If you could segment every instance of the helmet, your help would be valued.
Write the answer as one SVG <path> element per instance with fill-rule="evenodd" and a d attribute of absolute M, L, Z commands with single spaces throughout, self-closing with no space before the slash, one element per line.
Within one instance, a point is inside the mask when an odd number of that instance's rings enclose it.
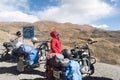
<path fill-rule="evenodd" d="M 72 58 L 72 54 L 70 50 L 66 49 L 63 49 L 62 51 L 62 55 L 63 54 L 65 58 L 71 59 Z"/>
<path fill-rule="evenodd" d="M 56 32 L 57 37 L 60 33 L 58 32 Z"/>
<path fill-rule="evenodd" d="M 38 41 L 39 40 L 35 37 L 34 37 L 30 40 L 34 43 Z"/>

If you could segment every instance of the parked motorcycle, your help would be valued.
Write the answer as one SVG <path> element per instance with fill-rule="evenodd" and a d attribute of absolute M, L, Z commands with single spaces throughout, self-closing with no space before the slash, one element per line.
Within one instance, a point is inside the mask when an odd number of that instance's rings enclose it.
<path fill-rule="evenodd" d="M 50 54 L 50 50 L 51 51 L 48 43 L 50 42 L 49 39 L 44 41 L 37 41 L 37 38 L 36 37 L 32 38 L 31 42 L 32 41 L 34 45 L 34 47 L 37 43 L 39 44 L 35 47 L 38 51 L 39 49 L 39 61 L 45 61 L 46 60 L 46 56 L 49 52 Z"/>
<path fill-rule="evenodd" d="M 16 33 L 17 38 L 13 39 L 9 39 L 11 40 L 8 42 L 4 42 L 3 45 L 5 48 L 2 52 L 1 57 L 2 60 L 9 60 L 7 59 L 11 60 L 11 56 L 13 59 L 14 55 L 12 53 L 13 49 L 17 48 L 16 47 L 16 44 L 19 42 L 18 39 L 19 38 L 21 37 L 21 33 L 22 32 L 18 31 Z"/>
<path fill-rule="evenodd" d="M 50 58 L 49 57 L 51 58 L 46 61 L 49 62 L 50 60 L 50 64 L 46 64 L 46 71 L 47 69 L 46 73 L 47 77 L 51 80 L 62 80 L 64 79 L 63 76 L 65 73 L 64 71 L 65 69 L 66 68 L 61 66 L 59 65 L 61 64 L 56 64 L 58 66 L 60 66 L 61 67 L 56 67 L 55 65 L 56 61 L 59 63 L 70 63 L 68 62 L 72 60 L 73 60 L 74 63 L 74 61 L 78 62 L 75 64 L 74 65 L 72 64 L 70 65 L 74 68 L 71 69 L 79 69 L 79 71 L 76 70 L 76 71 L 74 70 L 72 70 L 76 72 L 77 71 L 78 74 L 79 72 L 79 78 L 76 80 L 81 80 L 81 76 L 82 74 L 82 78 L 87 77 L 93 74 L 95 69 L 94 66 L 95 62 L 96 64 L 96 60 L 95 58 L 91 56 L 91 51 L 89 47 L 89 45 L 97 42 L 98 41 L 94 41 L 87 39 L 89 40 L 84 41 L 86 42 L 86 45 L 78 46 L 78 44 L 74 43 L 74 48 L 70 50 L 66 49 L 64 49 L 63 48 L 62 53 L 64 57 L 64 59 L 58 58 L 56 58 L 60 60 L 58 60 L 54 59 L 55 53 L 51 53 L 51 56 L 50 54 L 46 57 Z M 66 77 L 70 77 L 68 74 Z M 66 61 L 65 58 L 69 59 L 69 61 L 67 59 Z M 78 63 L 79 67 L 78 65 L 77 67 L 77 64 Z M 52 79 L 49 78 L 53 77 L 52 78 Z M 77 75 L 76 78 L 78 77 Z M 72 79 L 67 79 L 70 80 Z M 73 78 L 72 80 L 74 80 Z M 52 60 L 53 59 L 55 60 Z M 51 65 L 53 66 L 50 66 Z M 71 70 L 70 71 L 71 73 Z"/>
<path fill-rule="evenodd" d="M 19 46 L 20 47 L 16 49 L 15 54 L 17 54 L 18 58 L 17 67 L 17 71 L 21 72 L 28 71 L 29 71 L 37 67 L 39 67 L 39 60 L 38 62 L 39 58 L 38 55 L 39 51 L 37 50 L 32 46 L 28 44 L 22 44 Z"/>
<path fill-rule="evenodd" d="M 89 76 L 93 74 L 95 69 L 94 68 L 94 64 L 96 63 L 96 59 L 95 58 L 91 56 L 91 51 L 89 47 L 89 45 L 98 42 L 96 41 L 86 40 L 86 45 L 82 45 L 81 47 L 76 44 L 75 43 L 75 48 L 73 49 L 71 49 L 73 59 L 79 62 L 80 67 L 80 71 L 82 75 L 83 78 Z"/>
<path fill-rule="evenodd" d="M 40 65 L 38 61 L 38 56 L 37 58 L 38 54 L 37 50 L 35 50 L 33 54 L 30 56 L 29 56 L 25 54 L 19 53 L 18 56 L 19 59 L 17 63 L 17 71 L 20 72 L 30 71 L 34 69 L 35 68 L 39 67 L 39 65 Z M 32 59 L 34 62 L 33 62 L 31 66 L 30 64 L 30 59 L 29 59 L 32 55 L 36 55 L 36 57 L 32 57 Z M 35 60 L 36 61 L 34 61 L 34 60 Z"/>
<path fill-rule="evenodd" d="M 65 58 L 64 55 L 56 53 L 49 53 L 51 54 L 47 55 L 46 70 L 46 74 L 47 80 L 82 80 L 81 74 L 79 70 L 80 70 L 80 67 L 78 62 L 74 60 L 70 60 L 69 58 Z"/>
<path fill-rule="evenodd" d="M 24 53 L 26 53 L 30 54 L 30 55 L 26 55 L 21 53 L 18 54 L 19 60 L 18 59 L 17 70 L 20 72 L 29 71 L 35 68 L 39 67 L 39 66 L 41 62 L 41 61 L 45 61 L 46 57 L 46 56 L 49 52 L 50 51 L 48 43 L 50 41 L 46 40 L 48 41 L 43 41 L 42 43 L 36 40 L 38 39 L 34 37 L 34 39 L 33 37 L 31 41 L 33 42 L 34 46 L 35 46 L 36 43 L 41 43 L 36 46 L 36 47 L 31 47 L 29 44 L 28 47 L 24 46 L 27 47 L 23 49 L 25 50 Z M 29 66 L 30 56 L 33 61 L 35 60 L 34 64 L 30 65 Z M 32 55 L 31 53 L 31 49 L 33 51 Z M 37 56 L 32 56 L 35 55 Z M 29 49 L 26 49 L 27 48 Z"/>

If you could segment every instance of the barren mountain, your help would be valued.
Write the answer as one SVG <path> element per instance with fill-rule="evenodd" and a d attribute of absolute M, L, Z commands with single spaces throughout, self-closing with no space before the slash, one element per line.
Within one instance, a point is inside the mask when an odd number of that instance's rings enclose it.
<path fill-rule="evenodd" d="M 93 53 L 91 55 L 95 57 L 96 57 L 97 61 L 98 61 L 111 64 L 119 64 L 120 66 L 120 35 L 120 31 L 109 31 L 95 28 L 91 26 L 87 25 L 80 25 L 68 23 L 60 23 L 52 22 L 43 21 L 39 22 L 32 23 L 18 22 L 0 22 L 0 35 L 1 33 L 0 40 L 1 45 L 4 42 L 8 41 L 13 38 L 15 37 L 15 32 L 18 31 L 22 31 L 22 27 L 25 26 L 31 26 L 31 25 L 35 26 L 35 32 L 36 38 L 37 36 L 39 40 L 42 41 L 47 39 L 51 37 L 50 36 L 49 33 L 54 29 L 56 29 L 59 33 L 60 31 L 60 38 L 62 42 L 63 48 L 67 48 L 70 49 L 74 47 L 72 43 L 72 42 L 76 42 L 77 43 L 81 46 L 85 44 L 85 41 L 84 43 L 83 39 L 92 38 L 95 40 L 99 41 L 98 42 L 92 45 L 90 45 L 90 47 Z M 28 43 L 30 43 L 30 40 L 28 40 Z"/>

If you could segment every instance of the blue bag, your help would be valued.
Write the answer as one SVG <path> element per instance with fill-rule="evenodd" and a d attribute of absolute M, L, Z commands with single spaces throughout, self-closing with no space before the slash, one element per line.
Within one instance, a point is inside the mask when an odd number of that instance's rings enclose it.
<path fill-rule="evenodd" d="M 80 67 L 77 61 L 72 60 L 71 59 L 69 63 L 64 69 L 64 80 L 82 80 L 82 77 L 80 71 Z"/>
<path fill-rule="evenodd" d="M 22 44 L 19 48 L 19 52 L 22 53 L 26 54 L 30 54 L 30 53 L 34 48 L 30 45 L 26 44 Z"/>
<path fill-rule="evenodd" d="M 22 44 L 19 49 L 19 52 L 24 54 L 27 55 L 29 63 L 29 65 L 34 65 L 32 64 L 38 63 L 38 50 L 37 50 L 30 45 L 26 44 Z"/>
<path fill-rule="evenodd" d="M 29 61 L 29 65 L 35 64 L 38 63 L 38 51 L 34 49 L 30 52 L 30 55 L 28 57 Z"/>

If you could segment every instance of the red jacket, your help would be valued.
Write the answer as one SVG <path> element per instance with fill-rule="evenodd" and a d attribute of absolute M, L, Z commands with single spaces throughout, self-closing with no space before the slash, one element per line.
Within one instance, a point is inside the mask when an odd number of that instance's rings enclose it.
<path fill-rule="evenodd" d="M 61 43 L 58 36 L 55 34 L 57 34 L 56 30 L 53 30 L 50 34 L 52 38 L 51 43 L 51 49 L 53 53 L 61 53 L 62 48 Z"/>

